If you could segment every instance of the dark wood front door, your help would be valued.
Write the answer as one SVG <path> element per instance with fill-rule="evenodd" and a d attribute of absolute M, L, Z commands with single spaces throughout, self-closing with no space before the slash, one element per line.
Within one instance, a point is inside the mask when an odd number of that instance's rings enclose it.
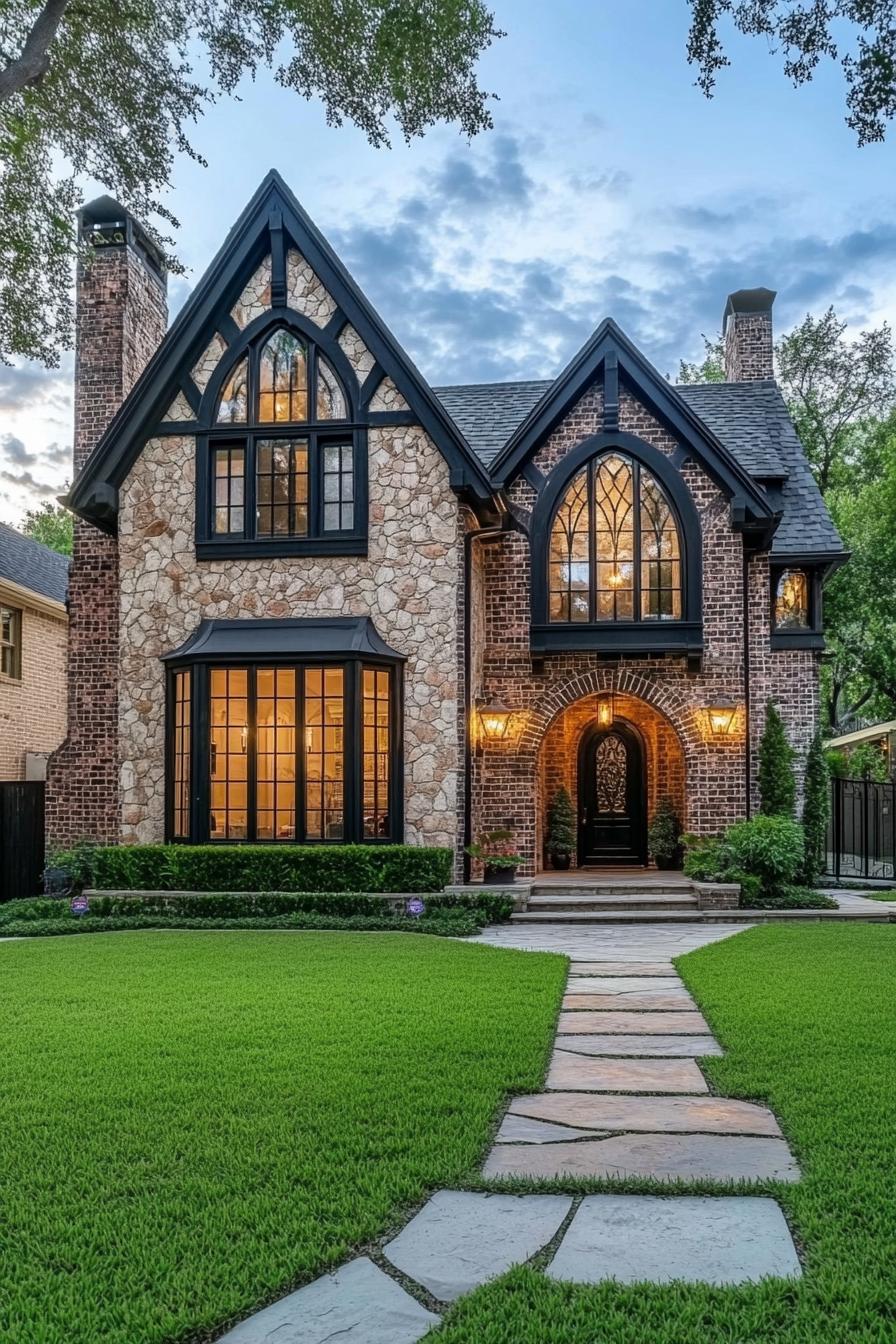
<path fill-rule="evenodd" d="M 646 862 L 643 754 L 639 735 L 625 724 L 615 723 L 612 728 L 592 730 L 583 740 L 579 756 L 578 797 L 579 801 L 579 865 L 638 865 Z"/>

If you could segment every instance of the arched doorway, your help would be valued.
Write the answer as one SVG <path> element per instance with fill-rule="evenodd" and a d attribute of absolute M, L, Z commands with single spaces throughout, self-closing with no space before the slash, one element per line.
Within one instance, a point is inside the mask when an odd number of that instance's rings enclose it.
<path fill-rule="evenodd" d="M 647 860 L 647 835 L 645 755 L 640 734 L 633 726 L 617 719 L 609 729 L 594 725 L 582 735 L 578 757 L 578 866 L 605 866 L 644 865 Z"/>

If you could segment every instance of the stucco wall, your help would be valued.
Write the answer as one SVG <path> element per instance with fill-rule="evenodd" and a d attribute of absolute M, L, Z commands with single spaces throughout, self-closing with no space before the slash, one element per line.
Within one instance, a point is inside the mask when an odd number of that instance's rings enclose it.
<path fill-rule="evenodd" d="M 164 832 L 164 676 L 160 656 L 181 644 L 203 618 L 370 615 L 384 640 L 407 657 L 405 680 L 405 837 L 408 842 L 455 845 L 459 791 L 458 582 L 461 521 L 447 466 L 427 435 L 419 426 L 376 427 L 369 431 L 369 556 L 196 561 L 194 540 L 195 440 L 191 437 L 157 437 L 148 443 L 120 492 L 119 555 L 121 581 L 120 722 L 122 837 L 125 842 L 160 841 Z M 343 345 L 361 382 L 373 361 L 356 332 L 348 332 Z M 303 273 L 302 301 L 320 314 L 327 310 L 319 281 L 310 281 Z M 382 398 L 394 407 L 397 392 L 388 384 Z M 241 307 L 251 312 L 254 294 Z"/>
<path fill-rule="evenodd" d="M 64 616 L 55 617 L 10 599 L 9 604 L 21 611 L 22 641 L 22 675 L 20 680 L 0 675 L 0 780 L 24 780 L 26 753 L 50 753 L 57 748 L 66 734 L 66 686 L 67 628 Z"/>

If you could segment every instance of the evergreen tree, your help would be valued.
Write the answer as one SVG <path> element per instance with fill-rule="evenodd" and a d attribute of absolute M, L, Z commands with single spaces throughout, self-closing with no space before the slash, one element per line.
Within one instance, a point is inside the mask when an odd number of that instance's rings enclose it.
<path fill-rule="evenodd" d="M 549 809 L 547 847 L 552 856 L 559 855 L 571 855 L 576 849 L 575 814 L 569 793 L 565 787 L 561 787 L 554 796 Z"/>
<path fill-rule="evenodd" d="M 770 699 L 766 707 L 765 725 L 760 742 L 758 758 L 758 779 L 760 798 L 760 810 L 763 814 L 793 817 L 795 808 L 795 779 L 793 769 L 794 752 L 788 741 L 781 716 Z"/>
<path fill-rule="evenodd" d="M 803 822 L 804 832 L 804 855 L 803 878 L 807 885 L 814 885 L 825 867 L 827 827 L 830 809 L 830 778 L 820 730 L 814 736 L 807 755 L 804 788 Z"/>

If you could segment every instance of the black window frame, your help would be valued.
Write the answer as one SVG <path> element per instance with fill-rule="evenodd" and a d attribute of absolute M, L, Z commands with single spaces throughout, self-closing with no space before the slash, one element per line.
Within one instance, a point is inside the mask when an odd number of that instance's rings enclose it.
<path fill-rule="evenodd" d="M 7 612 L 11 618 L 12 637 L 10 641 L 2 643 L 2 649 L 10 649 L 13 670 L 9 672 L 3 671 L 0 665 L 0 672 L 5 680 L 13 682 L 21 682 L 23 678 L 22 670 L 23 658 L 23 614 L 22 609 L 7 602 L 1 602 L 0 610 Z"/>
<path fill-rule="evenodd" d="M 780 558 L 772 560 L 769 572 L 769 611 L 770 645 L 773 650 L 800 648 L 807 649 L 823 649 L 825 645 L 823 634 L 823 573 L 819 566 L 797 557 L 788 559 Z M 776 626 L 775 611 L 778 585 L 781 575 L 788 570 L 800 570 L 806 574 L 808 591 L 808 626 L 789 629 Z"/>
<path fill-rule="evenodd" d="M 647 653 L 679 653 L 698 660 L 703 648 L 702 589 L 702 533 L 696 506 L 679 472 L 664 453 L 632 434 L 616 431 L 589 436 L 563 457 L 540 487 L 530 529 L 531 551 L 530 593 L 531 609 L 530 648 L 534 654 L 591 650 L 616 656 Z M 549 620 L 549 583 L 550 541 L 554 517 L 573 479 L 583 467 L 616 451 L 647 471 L 663 490 L 678 527 L 681 574 L 681 619 L 643 618 L 578 622 Z M 640 594 L 640 554 L 635 564 L 638 576 L 635 595 Z M 592 555 L 591 592 L 597 579 Z"/>
<path fill-rule="evenodd" d="M 351 657 L 342 652 L 335 654 L 189 658 L 166 667 L 165 764 L 165 843 L 231 845 L 239 844 L 288 845 L 402 844 L 404 833 L 404 768 L 403 749 L 404 661 L 362 653 Z M 296 717 L 297 755 L 296 797 L 303 802 L 296 806 L 296 838 L 289 840 L 255 838 L 257 815 L 255 760 L 257 703 L 256 686 L 258 669 L 293 668 L 297 670 L 297 691 L 306 668 L 335 668 L 343 669 L 344 721 L 343 801 L 344 833 L 341 839 L 305 837 L 304 774 L 300 766 L 303 758 L 298 742 L 303 725 Z M 247 835 L 245 839 L 215 839 L 210 832 L 211 773 L 210 768 L 210 671 L 221 668 L 248 669 L 247 789 Z M 390 774 L 388 790 L 390 829 L 388 836 L 364 836 L 363 807 L 363 669 L 388 670 L 390 674 Z M 174 835 L 175 674 L 187 670 L 191 672 L 190 713 L 190 833 L 188 837 Z"/>
<path fill-rule="evenodd" d="M 197 433 L 195 542 L 197 559 L 222 559 L 232 557 L 366 555 L 368 547 L 368 514 L 367 425 L 361 419 L 356 376 L 338 344 L 310 334 L 308 325 L 279 314 L 261 324 L 252 323 L 211 377 L 202 398 L 201 429 Z M 309 469 L 309 529 L 307 535 L 260 534 L 257 529 L 257 448 L 262 441 L 308 441 Z M 287 330 L 303 343 L 306 349 L 309 419 L 298 421 L 259 421 L 257 413 L 262 349 L 277 330 Z M 244 447 L 244 525 L 242 533 L 219 534 L 214 531 L 214 465 L 216 448 Z M 352 446 L 353 497 L 353 524 L 350 529 L 323 529 L 323 450 L 327 443 Z M 247 421 L 215 423 L 218 400 L 230 377 L 243 359 L 247 360 Z M 344 397 L 346 417 L 338 420 L 317 418 L 318 359 L 324 358 L 334 372 Z"/>

